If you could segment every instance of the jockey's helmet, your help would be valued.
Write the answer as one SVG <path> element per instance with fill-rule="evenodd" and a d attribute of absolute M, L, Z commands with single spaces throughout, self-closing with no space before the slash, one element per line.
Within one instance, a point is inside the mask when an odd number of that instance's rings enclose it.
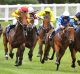
<path fill-rule="evenodd" d="M 18 10 L 22 13 L 27 13 L 28 11 L 28 7 L 24 6 L 22 7 Z"/>
<path fill-rule="evenodd" d="M 51 10 L 48 6 L 47 8 L 44 9 L 45 12 L 49 12 L 50 14 Z"/>
<path fill-rule="evenodd" d="M 80 22 L 80 12 L 79 12 L 75 15 L 74 19 L 76 20 L 79 20 Z"/>
<path fill-rule="evenodd" d="M 69 16 L 69 12 L 68 11 L 64 11 L 63 16 Z"/>
<path fill-rule="evenodd" d="M 33 7 L 29 7 L 28 10 L 29 13 L 33 13 L 34 12 L 34 8 Z"/>
<path fill-rule="evenodd" d="M 75 16 L 80 20 L 80 12 L 78 12 Z"/>
<path fill-rule="evenodd" d="M 69 17 L 69 12 L 68 11 L 64 11 L 63 16 L 64 19 L 68 19 Z"/>

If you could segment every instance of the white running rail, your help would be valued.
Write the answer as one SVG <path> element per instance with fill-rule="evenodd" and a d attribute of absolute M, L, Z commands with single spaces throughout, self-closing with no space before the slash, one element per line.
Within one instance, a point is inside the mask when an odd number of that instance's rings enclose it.
<path fill-rule="evenodd" d="M 69 11 L 71 17 L 73 17 L 79 10 L 80 12 L 80 4 L 28 4 L 24 5 L 0 5 L 0 20 L 6 20 L 4 21 L 13 20 L 13 17 L 11 15 L 12 12 L 18 8 L 22 7 L 23 6 L 27 6 L 27 7 L 31 6 L 36 10 L 41 10 L 48 6 L 52 8 L 53 11 L 56 18 L 58 18 L 61 14 L 62 16 L 62 14 L 65 10 Z"/>

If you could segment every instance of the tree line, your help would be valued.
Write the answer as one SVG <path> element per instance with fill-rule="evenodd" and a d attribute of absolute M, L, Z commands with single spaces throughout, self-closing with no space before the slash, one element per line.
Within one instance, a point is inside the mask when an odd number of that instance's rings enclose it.
<path fill-rule="evenodd" d="M 43 3 L 47 4 L 58 3 L 80 3 L 80 0 L 0 0 L 0 4 L 36 4 Z"/>

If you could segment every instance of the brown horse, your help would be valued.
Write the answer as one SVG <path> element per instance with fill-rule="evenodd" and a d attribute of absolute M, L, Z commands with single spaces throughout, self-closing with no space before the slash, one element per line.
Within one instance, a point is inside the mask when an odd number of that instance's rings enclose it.
<path fill-rule="evenodd" d="M 31 23 L 27 25 L 27 31 L 26 29 L 27 35 L 25 35 L 25 47 L 29 48 L 30 50 L 28 54 L 29 60 L 32 61 L 33 51 L 37 42 L 37 36 L 36 31 L 34 26 L 33 28 L 33 21 L 30 19 L 31 21 L 29 22 Z"/>
<path fill-rule="evenodd" d="M 2 27 L 0 23 L 0 38 L 3 32 L 3 28 Z"/>
<path fill-rule="evenodd" d="M 78 26 L 76 31 L 75 32 L 75 38 L 74 43 L 71 43 L 69 47 L 71 52 L 72 61 L 72 65 L 71 65 L 74 69 L 75 67 L 76 57 L 76 53 L 79 52 L 80 52 L 80 26 Z M 77 61 L 79 66 L 80 66 L 80 60 Z"/>
<path fill-rule="evenodd" d="M 40 57 L 41 60 L 42 57 L 43 51 L 42 47 L 43 49 L 43 44 L 45 44 L 45 41 L 47 33 L 52 29 L 53 29 L 51 26 L 50 21 L 50 17 L 47 15 L 46 15 L 43 20 L 43 25 L 40 30 L 39 33 L 38 39 L 39 45 L 39 52 L 38 53 Z"/>
<path fill-rule="evenodd" d="M 50 47 L 54 48 L 53 49 L 53 55 L 56 51 L 56 62 L 57 66 L 56 70 L 58 70 L 60 63 L 60 61 L 65 52 L 65 51 L 69 45 L 70 43 L 74 41 L 74 28 L 72 27 L 66 27 L 66 28 L 59 32 L 60 33 L 55 34 L 55 35 L 52 41 L 50 41 L 49 37 L 51 32 L 48 33 L 46 38 L 46 42 L 44 54 L 43 58 L 41 62 L 42 63 L 44 63 L 49 53 Z"/>
<path fill-rule="evenodd" d="M 4 32 L 3 33 L 3 40 L 5 52 L 5 56 L 7 60 L 8 58 L 8 53 L 9 51 L 9 55 L 12 59 L 14 54 L 13 52 L 12 54 L 13 48 L 17 48 L 16 57 L 16 66 L 18 66 L 22 65 L 23 54 L 25 49 L 25 37 L 23 27 L 22 21 L 22 17 L 20 17 L 17 22 L 15 28 L 11 29 L 8 36 L 7 36 L 6 32 L 7 30 L 7 26 Z M 9 50 L 7 46 L 8 45 L 9 42 Z"/>

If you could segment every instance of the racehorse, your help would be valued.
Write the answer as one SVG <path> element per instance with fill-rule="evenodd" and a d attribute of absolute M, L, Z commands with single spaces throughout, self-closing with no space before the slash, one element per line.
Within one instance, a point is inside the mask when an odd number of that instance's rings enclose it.
<path fill-rule="evenodd" d="M 39 52 L 38 52 L 40 59 L 41 60 L 43 52 L 43 51 L 42 47 L 43 49 L 43 44 L 45 44 L 45 41 L 47 33 L 52 29 L 53 29 L 50 23 L 50 19 L 49 15 L 45 15 L 45 16 L 43 20 L 43 25 L 40 30 L 39 33 L 38 39 L 39 45 Z"/>
<path fill-rule="evenodd" d="M 67 27 L 65 28 L 61 31 L 55 34 L 55 35 L 52 41 L 50 41 L 49 37 L 51 33 L 51 30 L 47 35 L 46 40 L 45 49 L 42 61 L 40 62 L 43 63 L 44 63 L 47 58 L 47 57 L 49 53 L 50 47 L 54 48 L 53 49 L 53 56 L 56 51 L 56 62 L 57 66 L 56 70 L 58 70 L 59 69 L 60 61 L 65 52 L 65 51 L 69 45 L 70 43 L 74 41 L 74 28 L 72 27 Z"/>
<path fill-rule="evenodd" d="M 23 18 L 19 17 L 15 27 L 16 28 L 12 28 L 9 33 L 7 37 L 6 30 L 7 32 L 7 26 L 4 32 L 3 33 L 3 40 L 5 52 L 5 56 L 7 60 L 8 58 L 8 51 L 9 53 L 10 58 L 13 58 L 14 53 L 12 52 L 13 50 L 13 48 L 17 48 L 16 57 L 16 62 L 15 66 L 19 66 L 22 65 L 23 55 L 25 48 L 25 37 L 23 28 L 22 19 Z M 9 50 L 7 46 L 8 45 L 9 42 Z"/>
<path fill-rule="evenodd" d="M 78 26 L 75 32 L 75 39 L 73 43 L 71 43 L 69 47 L 71 52 L 72 61 L 72 65 L 71 65 L 74 69 L 75 67 L 76 57 L 76 53 L 79 52 L 80 52 L 80 26 Z M 77 62 L 80 67 L 80 60 L 77 61 Z"/>
<path fill-rule="evenodd" d="M 13 48 L 17 48 L 16 57 L 16 66 L 18 66 L 22 65 L 23 54 L 24 52 L 25 47 L 24 40 L 25 42 L 24 38 L 25 39 L 23 31 L 23 27 L 20 20 L 19 20 L 16 25 L 15 28 L 11 29 L 9 33 L 8 38 L 6 34 L 7 27 L 3 33 L 3 40 L 5 52 L 5 56 L 7 60 L 8 58 L 8 50 L 9 52 L 10 59 L 11 58 L 13 58 L 14 53 L 12 53 L 13 49 Z M 9 49 L 8 49 L 7 45 L 8 45 L 9 42 Z"/>
<path fill-rule="evenodd" d="M 34 18 L 33 21 L 31 17 L 30 19 L 30 24 L 27 25 L 27 30 L 26 28 L 27 35 L 25 35 L 25 47 L 29 48 L 30 49 L 28 55 L 30 61 L 32 61 L 33 51 L 37 42 L 37 36 L 35 28 L 33 24 L 34 22 Z"/>
<path fill-rule="evenodd" d="M 0 37 L 1 37 L 3 30 L 2 26 L 1 25 L 0 23 Z"/>

